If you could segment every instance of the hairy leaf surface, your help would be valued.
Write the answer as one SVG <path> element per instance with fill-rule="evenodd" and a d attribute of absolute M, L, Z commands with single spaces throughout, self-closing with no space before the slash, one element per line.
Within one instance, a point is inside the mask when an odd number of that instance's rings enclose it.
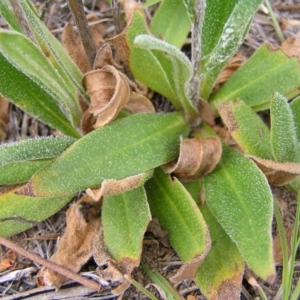
<path fill-rule="evenodd" d="M 273 213 L 273 206 L 272 195 L 266 179 L 262 173 L 251 160 L 246 158 L 240 153 L 224 145 L 222 158 L 215 170 L 204 178 L 204 185 L 206 201 L 210 210 L 229 236 L 236 244 L 241 254 L 250 268 L 259 276 L 266 280 L 270 280 L 274 279 L 275 272 L 273 259 L 271 229 Z"/>
<path fill-rule="evenodd" d="M 164 0 L 160 5 L 151 21 L 150 25 L 150 29 L 153 34 L 157 37 L 178 48 L 181 48 L 185 41 L 189 32 L 191 23 L 189 18 L 187 14 L 182 0 Z"/>
<path fill-rule="evenodd" d="M 212 106 L 216 108 L 219 104 L 240 99 L 255 110 L 260 110 L 269 108 L 272 94 L 275 91 L 283 95 L 291 97 L 297 95 L 300 84 L 300 71 L 297 58 L 290 58 L 279 49 L 275 50 L 266 45 L 263 45 L 257 50 L 251 58 L 232 75 L 229 79 L 216 93 L 211 96 L 209 100 Z"/>
<path fill-rule="evenodd" d="M 22 140 L 18 142 L 0 145 L 0 185 L 5 185 L 25 182 L 38 170 L 48 164 L 51 160 L 59 155 L 69 146 L 77 140 L 69 137 L 44 137 L 40 138 Z"/>
<path fill-rule="evenodd" d="M 49 165 L 34 175 L 23 192 L 30 195 L 49 197 L 59 196 L 89 188 L 96 187 L 105 179 L 114 179 L 118 180 L 145 172 L 169 161 L 177 156 L 179 149 L 179 137 L 188 135 L 189 129 L 181 113 L 157 114 L 145 114 L 141 113 L 124 118 L 96 130 L 85 136 L 76 142 L 71 146 Z"/>
<path fill-rule="evenodd" d="M 271 141 L 272 151 L 276 161 L 281 162 L 299 162 L 299 142 L 297 139 L 297 135 L 296 128 L 294 124 L 294 117 L 289 105 L 287 101 L 284 97 L 277 93 L 275 93 L 272 98 L 271 101 L 270 113 L 271 117 Z"/>
<path fill-rule="evenodd" d="M 105 244 L 113 258 L 118 262 L 125 258 L 134 260 L 139 264 L 140 257 L 142 250 L 142 242 L 147 226 L 151 219 L 150 211 L 145 190 L 143 186 L 138 188 L 118 195 L 104 197 L 102 212 L 102 220 L 104 232 L 104 238 Z"/>
<path fill-rule="evenodd" d="M 22 109 L 35 117 L 65 134 L 75 137 L 79 137 L 80 135 L 64 114 L 62 110 L 68 114 L 68 108 L 63 105 L 59 106 L 57 102 L 57 98 L 67 98 L 67 96 L 55 80 L 57 73 L 42 52 L 28 39 L 16 32 L 0 31 L 0 62 L 2 70 L 0 74 L 0 93 L 5 97 Z"/>
<path fill-rule="evenodd" d="M 198 257 L 194 271 L 196 271 L 198 266 L 205 256 L 210 247 L 210 240 L 206 224 L 197 205 L 181 183 L 176 178 L 171 179 L 170 175 L 166 174 L 159 168 L 155 172 L 153 178 L 148 181 L 145 185 L 152 214 L 157 218 L 165 230 L 169 233 L 170 241 L 172 245 L 180 257 L 184 262 L 188 262 Z M 191 273 L 189 278 L 195 277 L 195 273 Z"/>
<path fill-rule="evenodd" d="M 27 18 L 29 25 L 42 50 L 47 56 L 62 78 L 71 96 L 76 97 L 76 91 L 77 89 L 85 101 L 89 101 L 81 82 L 82 78 L 82 75 L 78 68 L 64 49 L 61 44 L 40 19 L 35 8 L 30 0 L 20 0 L 21 5 Z M 75 105 L 78 105 L 76 98 L 73 98 Z"/>
<path fill-rule="evenodd" d="M 42 221 L 49 217 L 58 211 L 71 199 L 73 195 L 62 197 L 47 199 L 49 198 L 34 198 L 26 196 L 16 195 L 15 193 L 19 186 L 16 186 L 12 189 L 7 189 L 4 187 L 0 188 L 0 236 L 7 237 L 25 230 L 33 226 L 38 222 Z"/>

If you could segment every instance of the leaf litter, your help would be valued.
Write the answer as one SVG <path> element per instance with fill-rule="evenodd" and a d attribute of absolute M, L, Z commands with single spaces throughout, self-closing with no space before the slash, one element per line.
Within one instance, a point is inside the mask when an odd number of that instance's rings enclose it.
<path fill-rule="evenodd" d="M 148 245 L 144 245 L 144 248 L 151 248 L 152 250 L 148 251 L 146 250 L 145 252 L 148 256 L 147 261 L 148 259 L 148 264 L 151 265 L 151 261 L 155 255 L 154 254 L 156 251 L 158 249 L 159 255 L 155 258 L 158 258 L 154 264 L 156 268 L 162 269 L 161 268 L 160 264 L 158 264 L 159 261 L 163 263 L 167 261 L 168 267 L 169 268 L 175 268 L 173 267 L 177 265 L 181 265 L 178 259 L 174 253 L 171 248 L 161 246 L 158 248 L 156 242 L 157 243 L 159 243 L 159 241 L 155 240 L 154 241 L 152 236 L 149 240 L 147 236 L 146 237 L 145 242 L 150 242 L 151 246 L 155 245 L 153 246 L 155 247 L 151 247 Z M 261 34 L 261 28 L 264 28 L 259 22 L 255 23 L 254 21 L 254 25 L 252 27 L 252 31 L 250 31 L 250 34 L 248 38 L 242 48 L 248 47 L 248 49 L 255 49 L 259 43 L 259 39 L 263 38 L 263 42 L 265 40 L 267 35 L 262 37 L 260 33 L 256 36 L 252 33 L 259 28 L 259 31 Z M 184 282 L 180 285 L 183 285 L 185 290 L 190 293 L 189 298 L 194 297 L 194 299 L 199 299 L 200 296 L 196 297 L 192 292 L 198 289 L 195 286 L 187 284 L 188 283 Z M 131 291 L 129 290 L 128 290 L 124 297 L 124 299 L 133 299 L 133 294 L 135 297 L 136 293 L 137 292 L 127 293 Z M 140 270 L 136 270 L 133 274 L 133 277 L 135 274 L 139 274 L 141 278 L 145 278 L 143 276 L 138 273 L 142 272 Z M 9 132 L 8 130 L 8 137 L 12 138 L 11 137 L 12 130 L 11 128 Z M 34 135 L 34 131 L 38 132 L 37 131 L 37 126 L 30 130 L 32 130 Z M 277 40 L 272 36 L 271 35 L 267 37 L 272 40 Z M 38 248 L 40 249 L 40 253 L 44 255 L 43 251 L 40 246 Z M 284 199 L 284 196 L 281 195 L 277 196 L 281 199 Z M 291 211 L 287 211 L 287 215 L 292 215 Z M 143 299 L 144 295 L 139 295 L 141 296 L 137 299 Z M 43 129 L 46 133 L 50 131 L 47 129 Z M 28 231 L 29 233 L 33 234 L 32 229 Z M 161 270 L 162 273 L 165 273 L 165 270 Z M 289 197 L 294 198 L 291 196 L 287 196 L 289 200 Z M 58 25 L 56 24 L 55 23 L 54 28 Z M 170 274 L 165 276 L 170 277 Z M 39 125 L 39 127 L 43 126 L 44 125 Z M 288 208 L 284 208 L 288 210 L 290 209 Z M 266 32 L 269 30 L 267 28 Z M 153 249 L 156 249 L 155 252 Z M 173 273 L 174 276 L 174 271 L 172 271 Z M 256 16 L 256 18 L 260 18 L 258 17 Z M 22 132 L 26 132 L 25 130 Z M 95 120 L 92 121 L 95 122 Z M 40 128 L 39 131 L 41 131 Z M 286 14 L 286 9 L 285 12 Z M 58 22 L 53 22 L 56 23 Z M 29 134 L 30 135 L 33 133 Z M 38 229 L 33 229 L 36 230 Z M 150 256 L 150 261 L 149 259 Z M 26 287 L 26 282 L 25 285 Z"/>

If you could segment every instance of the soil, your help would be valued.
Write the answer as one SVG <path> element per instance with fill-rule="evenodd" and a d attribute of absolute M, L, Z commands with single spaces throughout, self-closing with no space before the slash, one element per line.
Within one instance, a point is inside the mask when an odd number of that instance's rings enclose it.
<path fill-rule="evenodd" d="M 17 263 L 16 267 L 0 274 L 0 295 L 5 299 L 116 299 L 118 298 L 111 294 L 111 286 L 107 286 L 103 292 L 96 293 L 71 281 L 63 285 L 59 291 L 55 291 L 52 287 L 37 287 L 35 276 L 40 266 L 17 254 Z M 12 237 L 11 240 L 25 249 L 42 257 L 48 259 L 56 250 L 59 240 L 66 227 L 65 213 L 70 203 L 65 208 L 45 221 L 37 224 L 28 230 Z M 145 237 L 142 256 L 142 260 L 152 271 L 156 270 L 166 278 L 170 278 L 182 264 L 174 251 L 164 239 L 158 238 L 151 232 L 147 232 Z M 55 133 L 53 130 L 11 105 L 9 109 L 9 122 L 7 126 L 7 138 L 0 143 L 16 141 L 25 137 L 47 136 Z M 256 13 L 248 35 L 239 52 L 246 57 L 250 57 L 253 52 L 263 43 L 267 41 L 273 44 L 281 45 L 269 16 L 262 8 Z M 43 19 L 50 30 L 59 38 L 66 23 L 70 21 L 71 17 L 66 1 L 48 1 L 33 1 L 38 7 Z M 300 1 L 296 0 L 271 1 L 277 19 L 280 23 L 286 38 L 295 35 L 300 29 L 300 14 Z M 293 228 L 296 203 L 296 194 L 284 188 L 274 188 L 273 189 L 274 198 L 278 201 L 284 217 L 285 228 Z M 110 7 L 105 0 L 85 0 L 85 8 L 87 13 L 94 13 L 103 20 L 103 36 L 108 37 L 114 34 L 113 20 Z M 175 287 L 185 299 L 194 300 L 205 299 L 194 282 L 190 280 L 185 280 Z M 133 271 L 132 277 L 155 295 L 159 299 L 164 299 L 159 291 L 152 283 L 141 266 Z M 275 284 L 271 286 L 257 279 L 269 299 L 275 299 L 281 283 L 281 275 L 282 267 L 280 261 L 277 266 L 278 277 Z M 259 299 L 259 293 L 244 278 L 241 299 Z M 150 299 L 132 285 L 125 293 L 123 299 L 141 300 Z M 172 106 L 159 95 L 154 95 L 153 100 L 157 111 L 172 111 Z M 95 261 L 91 260 L 84 267 L 81 273 L 91 278 L 97 278 Z M 300 278 L 300 258 L 298 252 L 294 278 L 295 282 Z M 2 256 L 9 250 L 0 245 L 0 255 Z M 156 5 L 148 13 L 148 18 L 152 15 Z M 5 26 L 3 20 L 0 19 L 0 26 Z M 247 269 L 246 274 L 252 276 L 251 272 Z M 274 223 L 274 236 L 276 236 L 276 227 Z M 189 43 L 183 48 L 189 50 Z"/>

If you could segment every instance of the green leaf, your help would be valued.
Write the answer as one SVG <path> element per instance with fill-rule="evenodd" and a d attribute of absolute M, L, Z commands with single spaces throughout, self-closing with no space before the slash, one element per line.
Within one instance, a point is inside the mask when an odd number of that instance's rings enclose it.
<path fill-rule="evenodd" d="M 83 99 L 88 102 L 89 100 L 84 88 L 82 84 L 82 74 L 76 65 L 69 56 L 64 49 L 58 40 L 57 40 L 40 19 L 37 13 L 35 8 L 30 0 L 20 0 L 21 5 L 27 18 L 30 28 L 38 42 L 43 52 L 45 53 L 64 81 L 68 91 L 71 96 L 76 97 L 73 99 L 75 105 L 78 105 L 78 101 L 76 95 L 76 90 L 78 90 Z"/>
<path fill-rule="evenodd" d="M 36 196 L 51 197 L 60 196 L 92 187 L 97 187 L 105 179 L 114 179 L 118 180 L 126 177 L 143 173 L 167 162 L 175 158 L 179 150 L 179 136 L 187 136 L 189 129 L 183 116 L 179 113 L 170 113 L 168 114 L 137 114 L 115 121 L 108 125 L 98 129 L 85 136 L 73 144 L 59 157 L 52 163 L 35 174 L 29 182 L 28 187 L 31 193 Z"/>
<path fill-rule="evenodd" d="M 183 186 L 176 178 L 171 179 L 170 175 L 166 174 L 159 168 L 155 170 L 154 176 L 145 184 L 145 186 L 152 215 L 157 218 L 163 227 L 169 234 L 170 242 L 180 257 L 184 262 L 188 262 L 194 258 L 202 255 L 208 251 L 210 242 L 207 227 L 198 207 L 190 195 Z"/>
<path fill-rule="evenodd" d="M 271 124 L 271 141 L 272 151 L 276 161 L 281 162 L 299 162 L 299 143 L 297 139 L 297 134 L 296 129 L 294 125 L 294 119 L 292 111 L 287 101 L 284 97 L 277 93 L 272 96 L 270 108 Z"/>
<path fill-rule="evenodd" d="M 56 72 L 46 58 L 40 51 L 31 41 L 20 34 L 15 32 L 10 32 L 0 31 L 0 62 L 1 68 L 6 71 L 0 73 L 0 93 L 5 97 L 22 109 L 35 117 L 65 134 L 78 138 L 80 135 L 59 108 L 56 102 L 58 97 L 67 97 L 53 78 L 57 77 Z M 65 106 L 60 108 L 67 109 Z M 18 47 L 15 46 L 17 43 Z"/>
<path fill-rule="evenodd" d="M 184 108 L 186 112 L 188 112 L 190 116 L 197 116 L 197 111 L 191 102 L 187 95 L 186 90 L 186 85 L 191 76 L 191 64 L 187 57 L 179 50 L 175 47 L 165 42 L 153 37 L 149 35 L 138 35 L 134 40 L 134 44 L 135 46 L 149 51 L 150 55 L 151 55 L 155 58 L 156 62 L 160 64 L 160 68 L 164 71 L 173 91 L 176 96 L 176 102 L 173 102 L 170 98 L 170 101 L 175 105 L 179 101 L 180 107 Z M 158 89 L 163 89 L 162 81 L 161 83 L 160 81 Z"/>
<path fill-rule="evenodd" d="M 75 126 L 78 126 L 81 116 L 81 110 L 79 104 L 76 105 L 74 99 L 71 99 L 69 94 L 66 90 L 64 83 L 55 69 L 46 57 L 40 50 L 39 48 L 23 35 L 16 32 L 8 31 L 0 31 L 0 51 L 2 56 L 21 72 L 25 74 L 43 89 L 49 93 L 62 111 Z M 16 44 L 20 46 L 16 48 Z"/>
<path fill-rule="evenodd" d="M 207 7 L 205 13 L 205 18 L 203 26 L 203 47 L 202 52 L 203 67 L 200 73 L 204 74 L 213 69 L 217 66 L 227 61 L 235 54 L 239 47 L 243 42 L 249 28 L 249 25 L 255 13 L 262 1 L 263 0 L 247 0 L 239 1 L 233 0 L 222 1 L 222 6 L 218 0 L 207 1 Z"/>
<path fill-rule="evenodd" d="M 147 226 L 151 219 L 150 211 L 144 187 L 143 186 L 136 189 L 117 195 L 104 197 L 102 209 L 102 219 L 104 234 L 104 238 L 105 244 L 113 258 L 118 262 L 125 258 L 134 260 L 139 264 L 140 257 L 142 250 L 142 242 Z"/>
<path fill-rule="evenodd" d="M 236 245 L 232 241 L 220 225 L 206 206 L 200 207 L 200 208 L 200 209 L 209 228 L 210 235 L 212 240 L 212 246 L 208 254 L 204 259 L 203 263 L 199 267 L 195 281 L 199 286 L 201 291 L 207 299 L 217 299 L 219 294 L 224 299 L 240 299 L 240 294 L 244 269 L 244 261 Z"/>
<path fill-rule="evenodd" d="M 49 199 L 47 198 L 34 198 L 26 196 L 15 195 L 17 188 L 16 186 L 14 189 L 9 190 L 5 190 L 5 186 L 0 189 L 0 236 L 7 237 L 15 234 L 25 230 L 35 225 L 35 223 L 42 221 L 49 217 L 61 209 L 64 205 L 68 203 L 72 196 L 69 195 L 64 197 L 54 198 Z"/>
<path fill-rule="evenodd" d="M 292 111 L 294 119 L 294 125 L 296 129 L 297 135 L 297 140 L 300 141 L 300 97 L 296 97 L 290 104 L 290 108 Z"/>
<path fill-rule="evenodd" d="M 145 9 L 149 7 L 162 1 L 163 0 L 146 0 L 143 4 L 142 2 L 142 7 Z"/>
<path fill-rule="evenodd" d="M 241 99 L 253 109 L 258 110 L 269 108 L 271 95 L 275 91 L 283 95 L 287 94 L 290 96 L 297 94 L 300 83 L 300 71 L 297 58 L 288 58 L 288 56 L 280 50 L 272 50 L 266 45 L 264 45 L 259 48 L 249 60 L 235 72 L 223 86 L 214 94 L 209 99 L 211 105 L 217 109 L 218 105 L 226 102 Z"/>
<path fill-rule="evenodd" d="M 266 280 L 274 277 L 275 271 L 273 257 L 271 230 L 273 214 L 273 206 L 272 195 L 267 181 L 265 177 L 255 164 L 251 160 L 246 158 L 240 153 L 224 145 L 223 152 L 221 160 L 213 172 L 207 175 L 204 179 L 204 185 L 206 201 L 210 210 L 229 236 L 236 244 L 241 254 L 250 268 L 259 276 Z"/>
<path fill-rule="evenodd" d="M 12 29 L 21 32 L 22 30 L 21 26 L 20 25 L 13 9 L 12 4 L 10 0 L 3 0 L 1 1 L 0 2 L 0 14 L 6 21 L 10 27 Z"/>
<path fill-rule="evenodd" d="M 181 48 L 185 41 L 189 32 L 191 24 L 190 20 L 187 14 L 182 0 L 163 0 L 151 21 L 150 25 L 150 29 L 153 34 L 157 37 L 177 47 L 177 48 Z"/>
<path fill-rule="evenodd" d="M 223 106 L 224 110 L 219 106 L 219 111 L 221 116 L 229 130 L 232 136 L 242 148 L 245 154 L 247 154 L 262 158 L 264 159 L 273 160 L 273 156 L 271 148 L 270 136 L 270 132 L 268 127 L 258 115 L 246 104 L 240 100 L 235 103 L 228 103 Z"/>
<path fill-rule="evenodd" d="M 185 55 L 175 47 L 150 36 L 144 37 L 147 33 L 145 21 L 143 14 L 140 11 L 136 11 L 128 28 L 126 34 L 127 43 L 130 50 L 130 56 L 129 60 L 130 64 L 130 68 L 135 78 L 157 92 L 161 94 L 170 100 L 176 109 L 182 109 L 183 105 L 185 106 L 185 110 L 188 111 L 191 116 L 197 113 L 195 108 L 191 104 L 185 93 L 185 86 L 191 75 L 191 66 L 189 61 Z M 137 37 L 140 35 L 144 35 L 142 37 Z"/>
<path fill-rule="evenodd" d="M 29 180 L 32 175 L 37 171 L 49 163 L 52 159 L 56 157 L 68 147 L 75 142 L 75 139 L 68 137 L 44 137 L 40 138 L 23 140 L 19 142 L 8 144 L 4 144 L 0 146 L 0 185 L 6 185 L 25 182 Z"/>
<path fill-rule="evenodd" d="M 195 15 L 197 14 L 197 11 L 195 9 L 196 0 L 184 0 L 182 1 L 184 5 L 186 8 L 187 13 L 192 23 L 195 19 Z"/>

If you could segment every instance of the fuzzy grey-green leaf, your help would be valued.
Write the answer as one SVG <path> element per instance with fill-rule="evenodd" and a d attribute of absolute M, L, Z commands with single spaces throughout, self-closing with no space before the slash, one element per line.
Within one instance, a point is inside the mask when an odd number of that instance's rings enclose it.
<path fill-rule="evenodd" d="M 271 125 L 271 145 L 272 151 L 276 161 L 281 162 L 299 162 L 300 155 L 299 154 L 299 143 L 297 139 L 297 135 L 296 128 L 294 124 L 294 118 L 293 113 L 286 99 L 282 95 L 275 93 L 272 98 L 270 107 Z"/>
<path fill-rule="evenodd" d="M 206 201 L 210 210 L 229 236 L 236 244 L 241 254 L 250 268 L 259 276 L 266 280 L 274 278 L 275 274 L 272 245 L 272 238 L 273 198 L 266 178 L 253 162 L 242 154 L 223 145 L 223 151 L 221 160 L 213 172 L 207 175 L 204 179 L 204 185 Z"/>
<path fill-rule="evenodd" d="M 150 211 L 145 190 L 143 186 L 119 195 L 109 196 L 104 197 L 102 211 L 102 218 L 104 234 L 104 241 L 112 257 L 119 262 L 124 258 L 129 258 L 135 260 L 139 265 L 139 261 L 142 250 L 142 242 L 147 226 L 151 219 Z"/>
<path fill-rule="evenodd" d="M 0 185 L 20 183 L 27 181 L 37 171 L 46 165 L 55 157 L 62 153 L 69 146 L 77 140 L 69 137 L 43 137 L 41 138 L 23 140 L 14 143 L 4 144 L 0 146 Z"/>
<path fill-rule="evenodd" d="M 105 179 L 121 179 L 148 171 L 173 159 L 178 155 L 179 147 L 179 140 L 180 136 L 186 137 L 190 129 L 181 113 L 155 114 L 151 114 L 141 113 L 124 118 L 98 129 L 85 136 L 76 142 L 71 146 L 49 165 L 34 175 L 23 192 L 30 195 L 49 197 L 61 196 L 66 194 L 93 187 L 97 187 Z"/>

